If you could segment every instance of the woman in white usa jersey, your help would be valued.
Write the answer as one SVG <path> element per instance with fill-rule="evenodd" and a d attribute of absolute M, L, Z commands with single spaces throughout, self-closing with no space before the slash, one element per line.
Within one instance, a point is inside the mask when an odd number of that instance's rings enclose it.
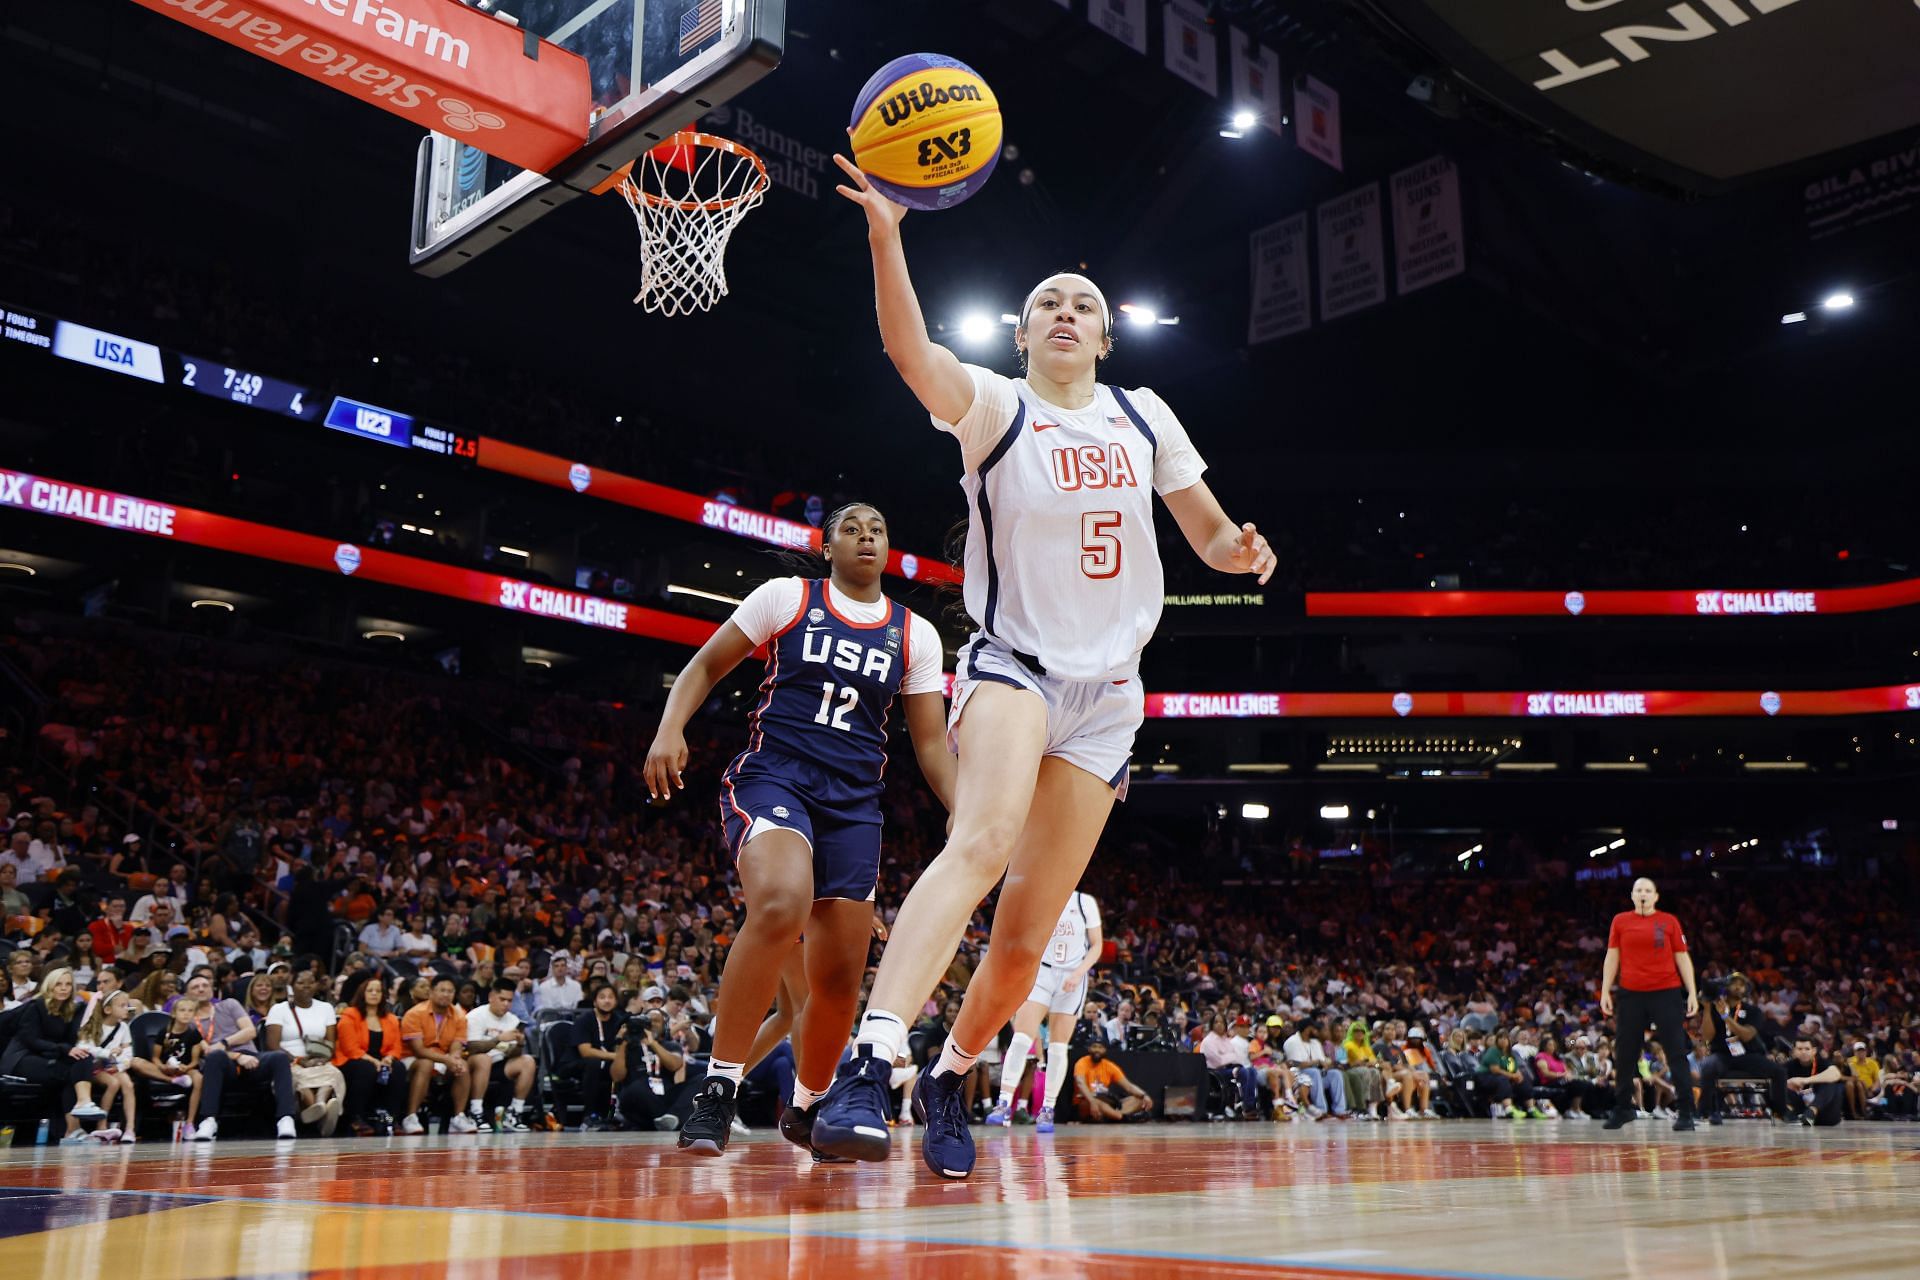
<path fill-rule="evenodd" d="M 1163 593 L 1150 494 L 1158 491 L 1197 554 L 1217 571 L 1271 576 L 1274 556 L 1252 525 L 1231 522 L 1200 476 L 1205 467 L 1172 412 L 1150 391 L 1125 392 L 1096 382 L 1096 364 L 1111 348 L 1111 312 L 1093 282 L 1074 274 L 1049 277 L 1027 297 L 1014 338 L 1028 365 L 1018 381 L 968 365 L 930 340 L 909 276 L 899 229 L 905 210 L 872 187 L 851 161 L 836 157 L 852 184 L 838 189 L 866 214 L 881 336 L 896 369 L 941 430 L 960 441 L 969 506 L 965 599 L 977 631 L 961 653 L 948 733 L 958 757 L 952 835 L 900 908 L 856 1041 L 813 1125 L 813 1146 L 832 1155 L 879 1161 L 889 1153 L 885 1089 L 906 1035 L 906 1016 L 918 1009 L 951 961 L 972 910 L 1004 875 L 987 957 L 974 975 L 938 1065 L 920 1076 L 913 1104 L 925 1120 L 922 1159 L 941 1177 L 967 1177 L 976 1158 L 960 1088 L 978 1056 L 1032 990 L 1045 946 L 1091 855 L 1126 773 L 1144 702 L 1137 674 L 1139 655 L 1157 623 Z"/>

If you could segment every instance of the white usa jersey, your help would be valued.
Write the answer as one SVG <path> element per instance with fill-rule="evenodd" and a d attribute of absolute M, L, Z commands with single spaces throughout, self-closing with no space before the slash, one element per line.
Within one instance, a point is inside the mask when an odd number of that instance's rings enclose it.
<path fill-rule="evenodd" d="M 1181 425 L 1157 394 L 1143 388 L 1128 393 L 1099 384 L 1089 405 L 1075 411 L 1047 403 L 1028 384 L 969 364 L 976 399 L 960 423 L 934 425 L 960 438 L 967 469 L 961 481 L 971 507 L 966 547 L 964 596 L 969 616 L 982 631 L 1019 653 L 1037 658 L 1048 675 L 1087 681 L 1131 677 L 1160 617 L 1165 589 L 1154 531 L 1153 493 L 1173 493 L 1197 483 L 1206 468 Z"/>
<path fill-rule="evenodd" d="M 1075 892 L 1060 917 L 1044 955 L 1044 963 L 1055 968 L 1075 968 L 1084 960 L 1089 950 L 1091 931 L 1101 926 L 1101 919 L 1095 899 L 1083 892 Z"/>

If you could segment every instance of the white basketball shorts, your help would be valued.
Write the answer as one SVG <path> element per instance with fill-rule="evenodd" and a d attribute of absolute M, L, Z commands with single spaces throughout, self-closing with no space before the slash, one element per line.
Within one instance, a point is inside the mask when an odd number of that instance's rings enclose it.
<path fill-rule="evenodd" d="M 970 695 L 984 682 L 995 682 L 1029 690 L 1041 696 L 1047 706 L 1047 743 L 1043 754 L 1060 758 L 1107 781 L 1119 799 L 1126 799 L 1129 766 L 1137 733 L 1143 721 L 1144 692 L 1137 675 L 1124 681 L 1075 681 L 1034 673 L 1002 643 L 977 632 L 959 652 L 949 724 L 949 747 L 957 751 L 956 730 Z"/>
<path fill-rule="evenodd" d="M 1069 1014 L 1077 1017 L 1085 1003 L 1088 982 L 1084 976 L 1069 990 L 1064 988 L 1065 979 L 1075 971 L 1069 967 L 1056 967 L 1043 963 L 1037 974 L 1034 986 L 1027 999 L 1027 1003 L 1040 1003 L 1046 1005 L 1049 1014 Z"/>

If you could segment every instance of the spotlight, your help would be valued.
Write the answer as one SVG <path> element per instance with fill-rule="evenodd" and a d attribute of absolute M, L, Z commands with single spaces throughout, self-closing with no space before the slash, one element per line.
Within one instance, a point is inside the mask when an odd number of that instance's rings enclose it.
<path fill-rule="evenodd" d="M 1796 311 L 1781 315 L 1780 323 L 1784 326 L 1804 322 L 1807 318 L 1805 311 Z"/>
<path fill-rule="evenodd" d="M 211 598 L 200 598 L 192 601 L 190 607 L 194 609 L 205 608 L 223 610 L 230 613 L 235 612 L 235 606 L 229 601 Z"/>
<path fill-rule="evenodd" d="M 970 313 L 962 318 L 959 324 L 959 335 L 964 342 L 976 345 L 984 343 L 993 337 L 995 327 L 994 322 L 985 315 L 978 313 Z"/>
<path fill-rule="evenodd" d="M 1821 307 L 1829 312 L 1845 310 L 1854 306 L 1855 302 L 1854 296 L 1850 292 L 1842 291 L 1835 291 L 1822 300 Z"/>
<path fill-rule="evenodd" d="M 1244 819 L 1255 820 L 1263 820 L 1268 818 L 1270 813 L 1269 806 L 1261 803 L 1248 802 L 1241 805 L 1241 815 Z"/>
<path fill-rule="evenodd" d="M 1231 129 L 1222 129 L 1218 131 L 1220 137 L 1235 140 L 1243 138 L 1245 136 L 1243 131 Z"/>
<path fill-rule="evenodd" d="M 1253 111 L 1243 109 L 1234 112 L 1230 120 L 1231 129 L 1243 132 L 1252 129 L 1257 122 L 1257 115 Z"/>
<path fill-rule="evenodd" d="M 1120 303 L 1119 309 L 1132 324 L 1143 326 L 1152 325 L 1158 323 L 1160 318 L 1157 312 L 1152 309 L 1139 304 L 1129 303 Z"/>
<path fill-rule="evenodd" d="M 1349 819 L 1350 809 L 1348 805 L 1342 804 L 1322 805 L 1319 810 L 1320 817 L 1327 820 L 1338 821 Z"/>

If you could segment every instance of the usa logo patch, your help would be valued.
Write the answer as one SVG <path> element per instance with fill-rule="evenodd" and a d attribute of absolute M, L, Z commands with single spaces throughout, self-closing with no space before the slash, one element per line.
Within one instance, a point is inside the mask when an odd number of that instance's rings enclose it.
<path fill-rule="evenodd" d="M 809 610 L 808 617 L 808 621 L 814 624 L 818 624 L 824 621 L 825 614 L 822 609 L 816 607 Z"/>

